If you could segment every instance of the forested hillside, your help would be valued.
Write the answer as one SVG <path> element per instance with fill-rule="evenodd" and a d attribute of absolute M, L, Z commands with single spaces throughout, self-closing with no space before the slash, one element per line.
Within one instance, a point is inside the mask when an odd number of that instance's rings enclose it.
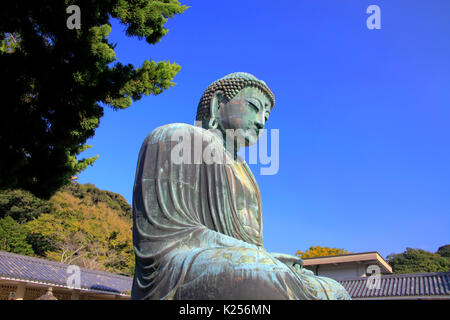
<path fill-rule="evenodd" d="M 8 190 L 0 191 L 0 250 L 21 254 L 45 258 L 54 261 L 78 265 L 82 267 L 127 275 L 132 275 L 134 266 L 134 256 L 132 242 L 132 216 L 131 207 L 121 195 L 108 191 L 103 191 L 90 184 L 84 184 L 73 183 L 64 187 L 48 200 L 42 200 L 23 190 Z"/>

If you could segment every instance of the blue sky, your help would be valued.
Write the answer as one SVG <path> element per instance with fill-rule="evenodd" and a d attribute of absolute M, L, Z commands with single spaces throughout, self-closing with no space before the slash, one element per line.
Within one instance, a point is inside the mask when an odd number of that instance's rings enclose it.
<path fill-rule="evenodd" d="M 280 130 L 280 169 L 276 175 L 260 176 L 258 165 L 250 165 L 260 186 L 263 201 L 264 243 L 268 251 L 294 254 L 315 245 L 344 248 L 353 252 L 377 251 L 384 255 L 403 252 L 408 246 L 433 251 L 450 242 L 450 1 L 446 0 L 339 0 L 282 0 L 210 1 L 190 0 L 181 3 L 191 6 L 186 12 L 171 19 L 166 25 L 170 31 L 159 44 L 152 45 L 124 35 L 124 27 L 114 21 L 110 40 L 117 43 L 116 52 L 119 61 L 140 66 L 145 59 L 169 60 L 183 66 L 175 80 L 176 86 L 157 96 L 147 96 L 127 109 L 115 112 L 107 108 L 94 138 L 87 141 L 94 146 L 81 156 L 101 155 L 95 164 L 79 175 L 79 181 L 122 194 L 130 203 L 138 153 L 143 140 L 153 129 L 161 125 L 178 122 L 193 124 L 198 103 L 202 93 L 210 83 L 227 74 L 239 71 L 248 72 L 265 81 L 274 93 L 277 101 L 266 128 Z M 381 9 L 381 30 L 370 30 L 366 27 L 367 7 L 376 3 Z"/>

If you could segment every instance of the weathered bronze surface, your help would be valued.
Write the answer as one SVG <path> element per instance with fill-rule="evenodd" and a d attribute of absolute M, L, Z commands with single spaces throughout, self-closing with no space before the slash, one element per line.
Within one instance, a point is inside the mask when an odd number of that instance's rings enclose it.
<path fill-rule="evenodd" d="M 302 260 L 295 256 L 267 252 L 263 247 L 262 226 L 262 208 L 259 188 L 252 173 L 247 165 L 237 154 L 238 148 L 256 143 L 276 100 L 265 83 L 246 73 L 235 73 L 218 80 L 207 88 L 198 107 L 197 120 L 201 122 L 201 127 L 184 124 L 171 124 L 154 129 L 143 143 L 139 156 L 133 194 L 133 239 L 136 258 L 136 265 L 131 299 L 350 299 L 349 295 L 341 285 L 332 279 L 317 276 L 302 267 Z M 182 162 L 174 159 L 174 150 L 179 144 L 180 132 L 184 142 L 191 146 L 191 151 Z M 224 138 L 227 129 L 242 129 L 243 133 L 228 141 Z M 202 157 L 212 149 L 222 161 L 203 161 Z"/>

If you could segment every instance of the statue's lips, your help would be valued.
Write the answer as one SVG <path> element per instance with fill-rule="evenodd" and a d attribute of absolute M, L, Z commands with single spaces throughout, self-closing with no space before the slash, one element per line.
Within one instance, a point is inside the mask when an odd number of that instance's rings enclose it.
<path fill-rule="evenodd" d="M 253 129 L 256 134 L 257 139 L 258 139 L 260 138 L 263 131 L 263 129 L 262 129 L 257 128 Z"/>
<path fill-rule="evenodd" d="M 250 142 L 250 138 L 254 138 L 252 140 L 254 139 L 257 140 L 261 137 L 263 129 L 253 128 L 246 130 L 244 138 L 246 142 Z"/>
<path fill-rule="evenodd" d="M 235 136 L 233 137 L 236 139 L 243 139 L 247 143 L 253 142 L 253 143 L 260 138 L 264 129 L 258 129 L 257 127 L 253 127 L 243 131 L 239 130 L 234 131 Z"/>

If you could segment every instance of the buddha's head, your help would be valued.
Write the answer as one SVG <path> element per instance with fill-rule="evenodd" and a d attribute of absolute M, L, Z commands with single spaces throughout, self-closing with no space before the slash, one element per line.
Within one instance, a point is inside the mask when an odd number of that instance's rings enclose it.
<path fill-rule="evenodd" d="M 205 91 L 199 103 L 196 120 L 201 122 L 204 129 L 218 129 L 226 138 L 227 130 L 234 130 L 237 139 L 247 146 L 251 145 L 257 142 L 268 119 L 271 111 L 275 103 L 275 99 L 273 94 L 264 81 L 258 79 L 249 73 L 237 72 L 228 75 L 212 83 Z"/>

